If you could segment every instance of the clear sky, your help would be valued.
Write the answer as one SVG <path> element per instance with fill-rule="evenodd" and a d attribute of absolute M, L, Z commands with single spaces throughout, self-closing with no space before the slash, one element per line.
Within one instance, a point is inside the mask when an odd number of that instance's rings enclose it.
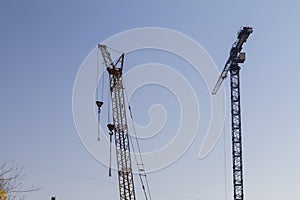
<path fill-rule="evenodd" d="M 96 45 L 113 35 L 132 28 L 151 27 L 159 27 L 172 29 L 188 35 L 204 47 L 221 71 L 232 44 L 235 40 L 237 30 L 242 26 L 253 26 L 254 32 L 244 47 L 248 57 L 241 71 L 243 143 L 245 191 L 245 199 L 299 200 L 300 160 L 298 155 L 300 151 L 299 142 L 300 84 L 299 35 L 300 3 L 296 1 L 237 1 L 233 0 L 217 1 L 135 1 L 105 1 L 101 0 L 77 1 L 0 0 L 0 7 L 0 109 L 1 133 L 0 161 L 23 166 L 26 177 L 23 184 L 28 186 L 35 185 L 43 189 L 28 195 L 28 199 L 33 200 L 50 199 L 51 195 L 56 195 L 58 200 L 105 199 L 118 199 L 118 193 L 116 172 L 111 179 L 107 175 L 107 168 L 89 154 L 80 140 L 73 120 L 72 107 L 72 93 L 77 71 L 84 59 Z M 210 155 L 203 160 L 198 160 L 198 153 L 210 120 L 209 107 L 209 93 L 201 76 L 194 75 L 193 70 L 183 71 L 180 65 L 188 64 L 169 55 L 161 55 L 156 51 L 132 52 L 126 61 L 128 70 L 135 65 L 151 62 L 160 62 L 160 57 L 170 66 L 179 71 L 190 81 L 200 102 L 201 114 L 201 124 L 194 142 L 181 158 L 168 167 L 149 174 L 149 181 L 152 192 L 153 200 L 178 199 L 198 199 L 203 200 L 232 199 L 230 131 L 230 117 L 228 111 L 223 134 Z M 164 139 L 172 138 L 172 133 L 177 126 L 179 118 L 176 98 L 158 85 L 151 88 L 144 87 L 133 96 L 131 104 L 137 124 L 147 124 L 149 119 L 147 111 L 152 104 L 163 103 L 170 117 L 161 133 Z M 146 150 L 153 150 L 167 141 L 155 139 L 144 140 Z M 142 199 L 137 177 L 136 180 L 138 198 Z M 229 80 L 225 81 L 226 94 L 229 94 Z"/>

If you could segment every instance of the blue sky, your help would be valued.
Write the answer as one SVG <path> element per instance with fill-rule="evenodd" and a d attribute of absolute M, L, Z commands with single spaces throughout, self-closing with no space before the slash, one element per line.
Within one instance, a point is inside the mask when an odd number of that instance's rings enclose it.
<path fill-rule="evenodd" d="M 237 30 L 244 25 L 253 26 L 254 31 L 245 46 L 247 61 L 242 67 L 242 117 L 243 127 L 245 195 L 247 199 L 270 199 L 274 200 L 291 199 L 298 199 L 299 193 L 300 167 L 299 150 L 299 130 L 300 96 L 298 86 L 300 85 L 299 34 L 300 4 L 296 1 L 154 1 L 149 2 L 131 1 L 39 1 L 35 0 L 19 1 L 9 1 L 1 0 L 0 5 L 0 75 L 1 143 L 0 160 L 13 165 L 25 165 L 24 171 L 27 176 L 23 183 L 29 186 L 33 184 L 42 187 L 40 191 L 27 195 L 30 200 L 49 199 L 53 194 L 59 199 L 118 199 L 118 194 L 116 174 L 110 179 L 107 175 L 107 168 L 94 159 L 85 149 L 79 138 L 73 121 L 72 108 L 72 92 L 76 74 L 85 57 L 100 42 L 115 34 L 129 29 L 143 27 L 163 27 L 182 32 L 200 43 L 208 52 L 220 70 L 222 69 L 232 44 L 235 40 Z M 228 114 L 223 135 L 210 155 L 202 160 L 197 159 L 197 155 L 209 122 L 209 94 L 201 77 L 196 76 L 191 69 L 185 75 L 197 90 L 197 97 L 202 100 L 200 106 L 203 111 L 202 119 L 203 123 L 194 142 L 181 158 L 170 166 L 148 175 L 154 199 L 158 200 L 171 199 L 232 199 L 231 178 L 230 119 Z M 147 111 L 150 105 L 159 101 L 166 104 L 166 109 L 176 116 L 177 108 L 172 108 L 176 103 L 173 96 L 163 92 L 162 88 L 144 88 L 134 96 L 132 103 L 138 123 L 147 123 Z M 128 55 L 128 70 L 132 66 L 146 62 L 159 62 L 160 56 L 173 67 L 180 71 L 180 65 L 185 63 L 169 55 L 161 55 L 157 52 L 145 51 L 141 56 L 138 52 Z M 163 134 L 171 133 L 178 119 L 174 117 L 169 120 Z M 159 146 L 159 141 L 145 141 L 147 148 Z M 143 98 L 143 93 L 153 96 L 153 101 Z M 229 94 L 228 79 L 225 83 L 226 93 Z M 169 101 L 175 102 L 168 105 Z"/>

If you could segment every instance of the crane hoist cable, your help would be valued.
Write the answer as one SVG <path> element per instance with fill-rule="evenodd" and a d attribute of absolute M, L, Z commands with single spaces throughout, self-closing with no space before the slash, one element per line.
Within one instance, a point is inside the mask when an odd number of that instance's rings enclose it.
<path fill-rule="evenodd" d="M 146 200 L 152 200 L 149 184 L 146 172 L 144 168 L 144 164 L 141 151 L 139 140 L 137 134 L 135 125 L 132 112 L 127 93 L 126 89 L 124 86 L 125 95 L 127 100 L 128 108 L 132 125 L 135 139 L 138 151 L 137 150 L 138 156 L 135 154 L 134 155 L 138 171 L 139 178 L 141 183 L 142 189 Z M 133 152 L 135 152 L 135 149 L 132 141 L 132 137 L 129 137 Z M 145 184 L 144 182 L 145 179 Z M 146 183 L 146 188 L 145 186 Z M 138 158 L 139 156 L 139 160 Z M 144 177 L 144 181 L 143 179 Z"/>
<path fill-rule="evenodd" d="M 97 100 L 96 103 L 96 104 L 98 108 L 98 132 L 97 141 L 100 141 L 100 127 L 101 129 L 100 118 L 101 108 L 104 103 L 104 89 L 105 77 L 103 74 L 101 78 L 102 82 L 101 85 L 101 89 L 99 92 L 99 89 L 100 87 L 97 87 L 96 94 L 97 99 L 100 99 L 101 99 L 101 101 Z M 109 131 L 110 150 L 109 151 L 109 177 L 111 177 L 111 172 L 112 154 L 112 137 L 113 135 L 114 125 L 110 123 L 110 105 L 111 104 L 107 103 L 107 116 L 108 116 L 107 120 L 108 124 L 107 127 Z M 99 48 L 97 51 L 97 84 L 98 86 L 99 74 Z M 107 102 L 110 102 L 109 96 L 110 96 L 108 91 L 107 94 Z M 99 98 L 99 94 L 101 94 L 101 97 Z M 102 67 L 103 65 L 105 63 L 102 63 Z M 105 68 L 102 70 L 105 71 Z"/>
<path fill-rule="evenodd" d="M 223 131 L 223 143 L 224 147 L 223 151 L 224 155 L 224 186 L 225 200 L 227 200 L 228 199 L 227 194 L 227 189 L 228 191 L 227 185 L 227 181 L 228 177 L 227 172 L 227 157 L 226 142 L 226 125 L 224 122 Z"/>
<path fill-rule="evenodd" d="M 109 129 L 110 143 L 109 158 L 109 177 L 111 177 L 111 171 L 112 167 L 111 169 L 112 157 L 112 140 L 113 132 L 115 128 L 116 127 L 112 124 L 108 124 L 107 127 Z"/>
<path fill-rule="evenodd" d="M 117 53 L 117 54 L 121 54 L 124 53 L 116 49 L 106 46 L 106 48 Z"/>
<path fill-rule="evenodd" d="M 97 126 L 97 141 L 100 141 L 100 118 L 101 108 L 103 104 L 104 85 L 104 75 L 102 78 L 102 87 L 100 93 L 101 91 L 101 96 L 99 99 L 99 89 L 100 89 L 98 85 L 99 75 L 99 50 L 97 50 L 97 66 L 96 81 L 97 85 L 96 92 L 96 104 L 98 108 L 97 123 L 98 121 Z"/>
<path fill-rule="evenodd" d="M 97 141 L 100 141 L 100 118 L 101 108 L 103 104 L 103 102 L 102 101 L 98 101 L 97 99 L 96 104 L 98 108 L 98 125 L 97 123 L 98 128 L 98 132 Z"/>

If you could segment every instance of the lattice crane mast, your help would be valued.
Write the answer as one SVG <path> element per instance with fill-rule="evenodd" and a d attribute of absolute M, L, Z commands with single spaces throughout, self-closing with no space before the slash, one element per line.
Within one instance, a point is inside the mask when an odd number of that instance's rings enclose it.
<path fill-rule="evenodd" d="M 230 70 L 231 101 L 231 110 L 232 146 L 233 178 L 234 200 L 244 200 L 243 183 L 242 146 L 241 121 L 241 117 L 240 94 L 240 81 L 239 72 L 240 70 L 239 63 L 244 63 L 245 59 L 245 53 L 241 52 L 243 44 L 246 42 L 249 36 L 254 30 L 250 27 L 243 27 L 238 33 L 237 39 L 233 45 L 231 49 L 229 57 L 221 74 L 212 92 L 213 95 L 215 95 L 220 87 L 223 81 L 227 76 L 227 75 Z"/>
<path fill-rule="evenodd" d="M 115 63 L 113 62 L 109 52 L 108 51 L 106 46 L 99 44 L 98 47 L 101 52 L 105 66 L 108 72 L 109 76 L 110 90 L 112 105 L 112 110 L 113 124 L 109 124 L 107 125 L 111 135 L 114 135 L 115 141 L 117 161 L 118 177 L 120 197 L 120 200 L 136 200 L 133 177 L 131 159 L 129 140 L 128 129 L 126 115 L 126 110 L 124 94 L 124 90 L 122 80 L 122 74 L 124 58 L 124 54 L 121 55 Z"/>

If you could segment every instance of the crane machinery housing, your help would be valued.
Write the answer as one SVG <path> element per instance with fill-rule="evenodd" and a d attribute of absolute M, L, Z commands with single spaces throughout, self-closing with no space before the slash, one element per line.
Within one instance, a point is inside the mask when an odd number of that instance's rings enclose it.
<path fill-rule="evenodd" d="M 240 70 L 239 63 L 244 63 L 245 59 L 245 53 L 241 52 L 243 44 L 246 42 L 249 36 L 254 30 L 250 27 L 243 27 L 238 33 L 237 39 L 234 43 L 230 51 L 230 55 L 220 76 L 212 92 L 213 95 L 215 95 L 220 87 L 223 81 L 227 76 L 227 75 L 230 70 L 230 77 L 231 99 L 231 119 L 232 141 L 232 159 L 233 167 L 232 165 L 233 173 L 233 186 L 234 200 L 244 200 L 243 181 L 243 173 L 242 150 L 242 144 L 241 121 L 241 116 L 240 93 L 240 79 L 239 72 Z"/>

